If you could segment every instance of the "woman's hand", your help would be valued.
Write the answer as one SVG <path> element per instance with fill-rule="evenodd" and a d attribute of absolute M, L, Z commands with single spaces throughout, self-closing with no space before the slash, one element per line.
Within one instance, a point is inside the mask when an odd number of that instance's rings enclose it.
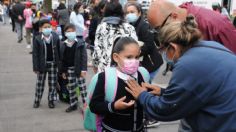
<path fill-rule="evenodd" d="M 152 95 L 160 96 L 161 94 L 161 88 L 157 86 L 147 83 L 142 83 L 142 86 L 146 88 L 152 90 L 148 93 L 154 94 Z"/>
<path fill-rule="evenodd" d="M 82 71 L 80 77 L 85 78 L 86 78 L 86 71 Z"/>
<path fill-rule="evenodd" d="M 123 101 L 126 99 L 126 96 L 125 96 L 121 98 L 114 103 L 114 106 L 115 110 L 123 110 L 128 108 L 134 105 L 135 101 L 133 100 L 132 100 L 127 103 Z"/>
<path fill-rule="evenodd" d="M 98 68 L 97 67 L 93 67 L 93 70 L 95 74 L 98 72 Z"/>
<path fill-rule="evenodd" d="M 126 90 L 131 94 L 132 94 L 135 99 L 137 99 L 139 95 L 143 92 L 147 90 L 144 86 L 140 86 L 135 80 L 131 79 L 132 80 L 128 80 L 127 83 L 127 84 L 129 88 L 126 87 Z"/>

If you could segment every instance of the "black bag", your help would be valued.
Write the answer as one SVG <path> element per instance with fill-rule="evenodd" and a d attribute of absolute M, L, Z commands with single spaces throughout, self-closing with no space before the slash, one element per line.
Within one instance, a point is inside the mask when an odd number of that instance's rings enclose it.
<path fill-rule="evenodd" d="M 57 92 L 59 96 L 59 100 L 63 102 L 69 103 L 70 99 L 69 98 L 69 92 L 67 88 L 68 80 L 67 79 L 63 79 L 61 75 L 58 76 L 58 81 Z"/>

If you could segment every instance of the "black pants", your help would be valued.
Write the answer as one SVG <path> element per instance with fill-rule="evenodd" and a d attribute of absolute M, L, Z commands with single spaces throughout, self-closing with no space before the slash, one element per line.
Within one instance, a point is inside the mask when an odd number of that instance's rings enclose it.
<path fill-rule="evenodd" d="M 65 40 L 65 33 L 64 29 L 65 25 L 60 25 L 61 29 L 62 36 L 62 40 Z"/>
<path fill-rule="evenodd" d="M 12 25 L 11 23 L 12 27 L 12 30 L 14 33 L 15 29 L 15 21 L 11 16 Z"/>

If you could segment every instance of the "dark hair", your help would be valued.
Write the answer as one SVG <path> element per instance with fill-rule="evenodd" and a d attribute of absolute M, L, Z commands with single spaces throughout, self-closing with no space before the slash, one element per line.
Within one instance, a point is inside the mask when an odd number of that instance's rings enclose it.
<path fill-rule="evenodd" d="M 66 7 L 64 3 L 60 3 L 57 9 L 59 10 L 66 9 Z"/>
<path fill-rule="evenodd" d="M 199 29 L 197 28 L 198 26 L 193 15 L 188 15 L 186 18 L 186 20 L 182 22 L 174 22 L 170 23 L 162 28 L 160 32 L 159 41 L 160 39 L 161 46 L 166 47 L 168 47 L 171 42 L 182 46 L 185 48 L 191 48 L 195 43 L 201 39 L 202 35 Z"/>
<path fill-rule="evenodd" d="M 75 30 L 76 29 L 74 24 L 68 24 L 66 25 L 65 25 L 64 29 L 65 33 L 69 28 L 70 30 L 70 28 Z"/>
<path fill-rule="evenodd" d="M 82 6 L 82 3 L 81 2 L 77 2 L 74 6 L 73 10 L 74 10 L 77 15 L 79 13 L 78 9 Z"/>
<path fill-rule="evenodd" d="M 47 19 L 41 19 L 39 22 L 39 27 L 41 27 L 45 24 L 50 24 L 51 25 L 49 20 Z"/>
<path fill-rule="evenodd" d="M 94 10 L 100 17 L 103 16 L 102 12 L 101 11 L 105 6 L 107 2 L 106 0 L 101 0 L 98 5 L 94 7 Z"/>
<path fill-rule="evenodd" d="M 134 44 L 138 45 L 138 42 L 134 39 L 131 37 L 121 37 L 117 38 L 114 42 L 113 48 L 111 56 L 111 66 L 115 66 L 116 64 L 116 63 L 113 58 L 113 54 L 115 53 L 119 54 L 120 52 L 124 50 L 125 46 L 132 44 Z"/>
<path fill-rule="evenodd" d="M 126 14 L 127 10 L 127 8 L 130 6 L 134 6 L 137 10 L 140 14 L 141 12 L 141 16 L 143 14 L 141 4 L 140 4 L 136 2 L 128 2 L 125 6 L 124 10 Z"/>
<path fill-rule="evenodd" d="M 110 1 L 112 2 L 108 2 L 105 6 L 105 8 L 104 17 L 108 17 L 112 16 L 115 17 L 119 17 L 123 19 L 124 17 L 124 13 L 122 7 L 120 3 L 116 1 Z"/>

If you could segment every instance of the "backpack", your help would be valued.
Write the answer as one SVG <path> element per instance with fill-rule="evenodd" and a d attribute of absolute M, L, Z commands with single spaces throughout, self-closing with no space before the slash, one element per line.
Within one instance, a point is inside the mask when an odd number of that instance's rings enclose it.
<path fill-rule="evenodd" d="M 92 78 L 88 88 L 88 94 L 86 100 L 87 106 L 85 107 L 84 114 L 84 124 L 83 124 L 85 129 L 90 131 L 94 131 L 101 132 L 100 127 L 101 129 L 101 124 L 102 116 L 97 115 L 91 112 L 89 106 L 91 98 L 92 100 L 93 93 L 95 89 L 97 82 L 99 73 L 97 73 L 97 74 L 92 77 L 94 78 Z M 114 67 L 110 67 L 105 69 L 105 85 L 104 89 L 105 93 L 105 100 L 111 102 L 115 99 L 116 94 L 118 77 L 117 78 L 116 68 Z M 138 71 L 140 72 L 145 82 L 149 82 L 150 76 L 148 71 L 143 67 L 139 67 Z"/>

